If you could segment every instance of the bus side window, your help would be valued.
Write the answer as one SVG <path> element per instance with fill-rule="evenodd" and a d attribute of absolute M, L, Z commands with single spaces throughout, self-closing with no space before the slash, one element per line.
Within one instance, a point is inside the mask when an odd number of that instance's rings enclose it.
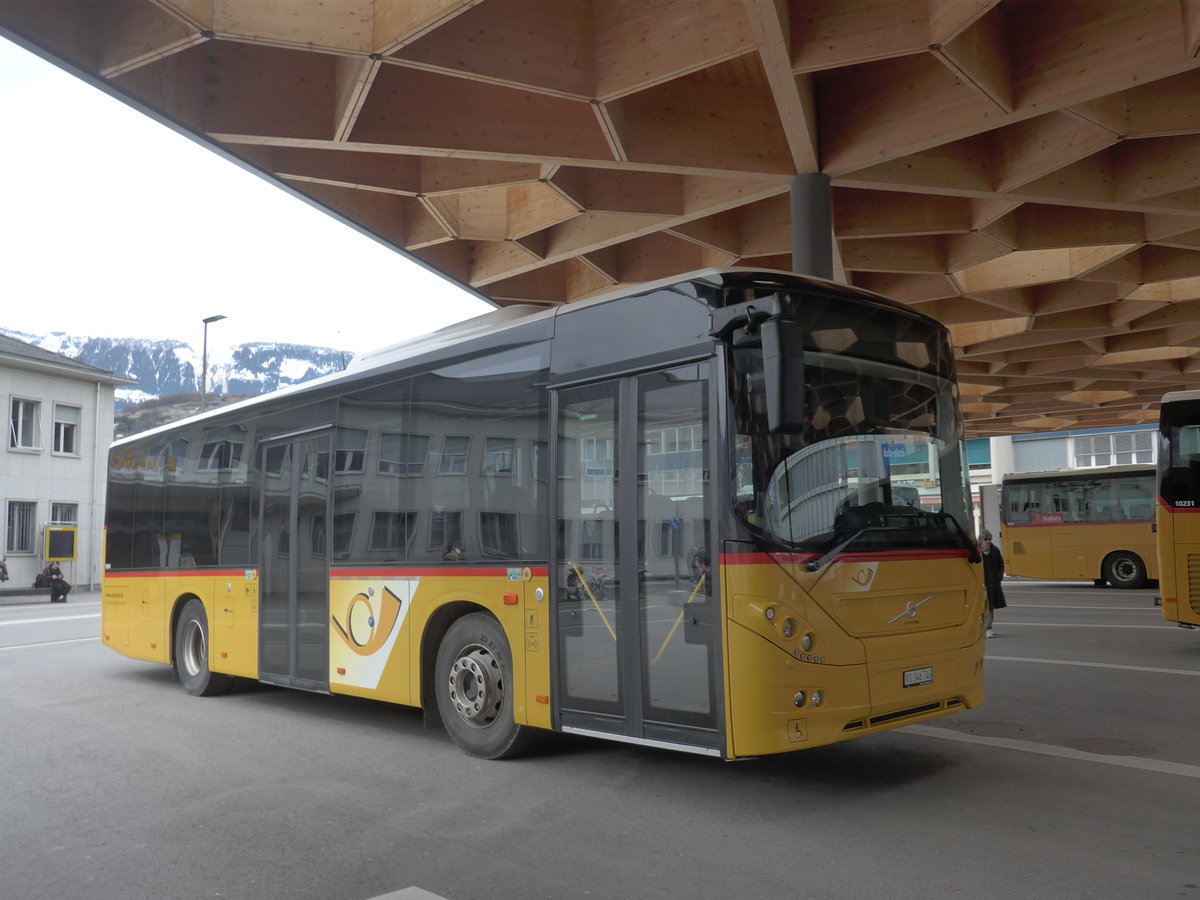
<path fill-rule="evenodd" d="M 1200 461 L 1200 425 L 1188 425 L 1179 427 L 1176 438 L 1174 442 L 1180 461 L 1195 462 Z"/>

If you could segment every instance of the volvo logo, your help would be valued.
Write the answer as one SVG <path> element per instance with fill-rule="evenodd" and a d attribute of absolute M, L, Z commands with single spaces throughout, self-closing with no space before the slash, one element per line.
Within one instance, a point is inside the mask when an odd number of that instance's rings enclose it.
<path fill-rule="evenodd" d="M 919 608 L 932 599 L 932 595 L 930 595 L 919 601 L 909 600 L 901 613 L 889 620 L 887 624 L 893 624 L 905 618 L 912 619 L 916 619 Z"/>

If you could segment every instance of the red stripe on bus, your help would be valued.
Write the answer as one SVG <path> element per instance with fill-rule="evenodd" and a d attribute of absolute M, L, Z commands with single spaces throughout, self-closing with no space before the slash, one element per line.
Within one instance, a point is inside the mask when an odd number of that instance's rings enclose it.
<path fill-rule="evenodd" d="M 1018 524 L 1005 524 L 1003 531 L 1017 530 L 1035 528 L 1066 527 L 1072 528 L 1083 527 L 1096 527 L 1116 525 L 1122 526 L 1154 523 L 1154 518 L 1140 519 L 1116 520 L 1108 522 L 1049 522 Z"/>
<path fill-rule="evenodd" d="M 184 570 L 118 571 L 110 571 L 105 573 L 105 578 L 187 578 L 204 577 L 227 578 L 243 578 L 248 570 L 243 568 L 234 570 Z"/>
<path fill-rule="evenodd" d="M 1174 514 L 1189 514 L 1200 513 L 1200 507 L 1182 507 L 1169 505 L 1162 497 L 1158 497 L 1157 502 L 1160 507 L 1169 513 Z"/>
<path fill-rule="evenodd" d="M 438 577 L 472 577 L 507 578 L 509 567 L 478 568 L 440 567 L 439 568 L 352 568 L 330 570 L 330 577 L 336 579 L 359 578 Z M 511 567 L 520 569 L 529 568 L 533 577 L 548 578 L 548 569 L 544 567 Z"/>

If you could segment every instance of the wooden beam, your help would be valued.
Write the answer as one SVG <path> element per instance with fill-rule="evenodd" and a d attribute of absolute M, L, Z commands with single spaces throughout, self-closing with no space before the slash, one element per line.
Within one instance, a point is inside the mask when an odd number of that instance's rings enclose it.
<path fill-rule="evenodd" d="M 457 151 L 487 151 L 511 154 L 515 156 L 602 159 L 608 155 L 606 143 L 592 115 L 589 104 L 395 66 L 384 66 L 376 77 L 373 88 L 364 103 L 351 140 L 373 144 L 434 146 Z M 479 120 L 490 123 L 486 130 L 478 127 Z"/>
<path fill-rule="evenodd" d="M 996 105 L 957 77 L 927 53 L 838 71 L 838 77 L 819 80 L 821 135 L 821 158 L 827 174 L 837 175 L 956 140 L 964 135 L 965 123 L 973 123 L 975 132 L 995 125 L 1003 115 Z M 909 152 L 896 153 L 894 148 L 903 148 Z"/>
<path fill-rule="evenodd" d="M 1115 148 L 1111 156 L 1112 169 L 1116 180 L 1114 192 L 1117 201 L 1135 201 L 1200 187 L 1200 135 L 1180 136 L 1126 141 Z"/>
<path fill-rule="evenodd" d="M 207 133 L 242 133 L 294 139 L 332 139 L 336 128 L 335 57 L 331 55 L 306 53 L 300 51 L 224 41 L 213 41 L 186 52 L 202 55 L 204 70 L 202 89 L 204 103 L 198 129 Z"/>
<path fill-rule="evenodd" d="M 340 0 L 335 5 L 321 0 L 290 0 L 272 3 L 255 0 L 213 0 L 212 30 L 222 38 L 281 47 L 319 49 L 365 54 L 372 51 L 373 0 Z"/>
<path fill-rule="evenodd" d="M 817 138 L 816 102 L 812 77 L 805 74 L 797 75 L 792 72 L 790 18 L 787 0 L 743 0 L 751 32 L 757 45 L 762 67 L 779 113 L 780 122 L 788 143 L 796 173 L 810 173 L 819 171 Z"/>
<path fill-rule="evenodd" d="M 300 181 L 315 181 L 363 189 L 415 195 L 421 192 L 421 159 L 414 157 L 400 157 L 383 154 L 349 153 L 331 150 L 315 150 L 286 147 L 265 148 L 264 165 L 282 177 Z"/>
<path fill-rule="evenodd" d="M 713 249 L 736 255 L 742 246 L 741 225 L 742 219 L 738 212 L 731 211 L 679 224 L 670 229 L 675 235 Z"/>
<path fill-rule="evenodd" d="M 591 0 L 510 0 L 504 4 L 483 3 L 464 10 L 443 25 L 406 44 L 389 56 L 390 60 L 434 71 L 465 74 L 476 80 L 584 100 L 595 97 L 595 39 Z"/>
<path fill-rule="evenodd" d="M 915 273 L 940 273 L 948 271 L 945 245 L 940 236 L 847 240 L 839 241 L 846 270 L 863 271 L 881 271 Z"/>
<path fill-rule="evenodd" d="M 916 195 L 905 193 L 835 188 L 832 194 L 835 229 L 840 238 L 908 236 L 970 231 L 972 206 L 970 199 L 929 195 Z"/>
<path fill-rule="evenodd" d="M 852 284 L 901 302 L 913 304 L 957 297 L 960 293 L 958 289 L 945 274 L 919 274 L 863 271 L 853 273 Z"/>
<path fill-rule="evenodd" d="M 455 18 L 483 1 L 481 0 L 374 0 L 374 15 L 372 25 L 372 49 L 376 54 L 387 55 L 449 23 Z"/>
<path fill-rule="evenodd" d="M 1129 253 L 1135 245 L 1122 245 L 1088 248 L 1068 248 L 1015 252 L 1003 257 L 957 273 L 956 278 L 968 293 L 1066 280 L 1082 276 L 1108 262 Z"/>
<path fill-rule="evenodd" d="M 928 12 L 919 5 L 899 0 L 858 0 L 848 3 L 837 0 L 806 0 L 790 17 L 793 56 L 792 65 L 795 72 L 812 72 L 843 67 L 920 52 L 927 48 L 931 40 Z"/>
<path fill-rule="evenodd" d="M 952 41 L 989 12 L 999 6 L 999 0 L 928 0 L 929 40 L 931 44 L 944 44 Z"/>
<path fill-rule="evenodd" d="M 535 163 L 516 163 L 500 161 L 470 159 L 459 157 L 441 158 L 437 157 L 422 157 L 420 161 L 420 192 L 430 195 L 537 182 L 541 176 L 541 167 Z"/>
<path fill-rule="evenodd" d="M 997 191 L 1007 192 L 1092 155 L 1116 143 L 1119 138 L 1109 131 L 1071 114 L 1055 112 L 992 131 Z"/>
<path fill-rule="evenodd" d="M 669 4 L 647 3 L 642 0 L 607 0 L 592 7 L 595 20 L 595 59 L 596 71 L 595 98 L 608 101 L 647 89 L 753 51 L 756 46 L 742 5 L 724 0 L 678 0 Z M 655 47 L 657 52 L 647 53 L 647 47 Z"/>
<path fill-rule="evenodd" d="M 349 57 L 338 57 L 335 62 L 335 124 L 334 140 L 347 141 L 381 64 L 377 59 Z"/>
<path fill-rule="evenodd" d="M 1144 77 L 1144 84 L 1131 87 L 1122 94 L 1128 109 L 1126 134 L 1132 138 L 1153 137 L 1170 135 L 1193 134 L 1200 130 L 1200 111 L 1197 100 L 1200 95 L 1200 69 L 1194 68 L 1195 54 L 1192 52 L 1189 70 L 1167 77 Z"/>
<path fill-rule="evenodd" d="M 795 171 L 790 149 L 781 135 L 778 114 L 769 91 L 760 86 L 709 82 L 701 75 L 688 75 L 607 104 L 619 128 L 622 147 L 630 160 L 671 165 L 697 165 L 741 172 L 790 174 Z M 719 125 L 713 118 L 713 108 L 721 110 Z M 679 140 L 682 133 L 690 136 L 686 142 Z M 755 136 L 753 140 L 746 140 L 748 133 Z"/>
<path fill-rule="evenodd" d="M 1012 112 L 1014 107 L 1011 74 L 1009 67 L 1007 15 L 997 7 L 964 29 L 955 36 L 944 41 L 932 41 L 931 49 L 935 56 L 959 77 L 989 99 L 1004 113 Z"/>
<path fill-rule="evenodd" d="M 579 210 L 548 184 L 537 182 L 529 184 L 519 184 L 507 188 L 507 237 L 514 239 L 522 238 L 567 220 L 579 214 Z"/>
<path fill-rule="evenodd" d="M 197 31 L 212 30 L 213 14 L 213 0 L 150 0 L 157 6 L 173 15 L 180 21 Z"/>
<path fill-rule="evenodd" d="M 1145 240 L 1145 218 L 1142 214 L 1108 210 L 1086 210 L 1070 207 L 1028 203 L 1019 208 L 1010 219 L 1016 225 L 1017 247 L 1021 250 L 1037 250 L 1050 248 L 1096 246 L 1140 242 Z"/>
<path fill-rule="evenodd" d="M 111 78 L 199 43 L 203 43 L 206 39 L 198 29 L 182 21 L 178 17 L 140 0 L 118 0 L 107 5 L 103 23 L 102 48 L 98 65 L 100 75 L 105 78 Z"/>

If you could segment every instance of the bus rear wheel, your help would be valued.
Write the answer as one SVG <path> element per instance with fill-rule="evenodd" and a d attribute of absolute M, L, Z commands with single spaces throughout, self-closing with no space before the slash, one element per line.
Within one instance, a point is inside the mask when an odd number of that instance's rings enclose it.
<path fill-rule="evenodd" d="M 444 636 L 438 650 L 434 674 L 438 710 L 444 726 L 455 745 L 469 755 L 486 759 L 499 759 L 514 756 L 527 749 L 534 736 L 534 729 L 516 724 L 513 715 L 514 697 L 511 653 L 502 627 L 490 614 L 480 612 L 466 615 L 454 622 Z"/>
<path fill-rule="evenodd" d="M 1146 566 L 1142 560 L 1137 554 L 1130 551 L 1117 551 L 1106 557 L 1102 567 L 1105 579 L 1114 587 L 1121 588 L 1141 588 L 1146 582 Z"/>
<path fill-rule="evenodd" d="M 198 696 L 213 696 L 226 692 L 235 680 L 232 676 L 211 672 L 208 661 L 208 638 L 209 632 L 206 613 L 200 599 L 192 598 L 185 605 L 177 621 L 174 636 L 174 666 L 180 682 L 189 693 Z"/>

